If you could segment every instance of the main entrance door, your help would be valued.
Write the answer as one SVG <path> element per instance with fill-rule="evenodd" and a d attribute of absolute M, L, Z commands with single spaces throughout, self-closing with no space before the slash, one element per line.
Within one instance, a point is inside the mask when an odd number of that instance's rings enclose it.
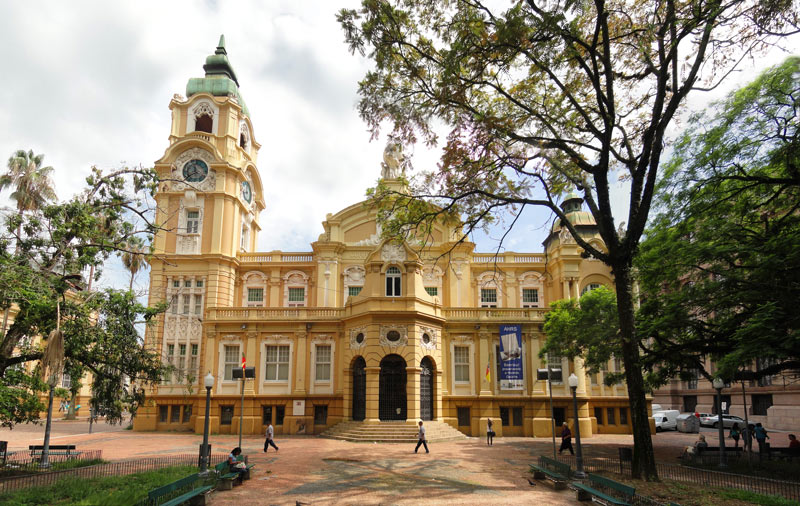
<path fill-rule="evenodd" d="M 425 357 L 421 362 L 420 383 L 420 416 L 422 420 L 433 420 L 433 385 L 434 369 L 432 361 L 429 357 Z"/>
<path fill-rule="evenodd" d="M 353 380 L 352 415 L 353 420 L 362 421 L 365 419 L 366 403 L 366 373 L 365 368 L 366 366 L 364 358 L 359 356 L 354 362 L 353 367 Z"/>
<path fill-rule="evenodd" d="M 380 420 L 406 420 L 407 415 L 406 376 L 406 363 L 404 359 L 398 355 L 393 354 L 385 357 L 380 363 L 379 394 L 379 416 Z"/>

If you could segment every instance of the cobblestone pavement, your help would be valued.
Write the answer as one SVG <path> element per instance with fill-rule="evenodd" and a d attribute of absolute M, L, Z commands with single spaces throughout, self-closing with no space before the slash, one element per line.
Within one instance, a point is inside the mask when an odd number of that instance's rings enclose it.
<path fill-rule="evenodd" d="M 243 437 L 243 452 L 255 466 L 251 480 L 232 490 L 213 493 L 210 498 L 211 505 L 274 504 L 278 505 L 377 504 L 424 504 L 428 505 L 461 504 L 574 504 L 574 492 L 556 491 L 547 483 L 528 484 L 528 466 L 539 456 L 552 454 L 552 444 L 549 438 L 496 438 L 494 446 L 488 447 L 482 438 L 470 438 L 460 441 L 430 444 L 431 454 L 413 454 L 413 445 L 395 444 L 353 443 L 310 436 L 278 436 L 276 441 L 281 451 L 263 453 L 263 438 L 252 436 Z M 89 429 L 85 422 L 58 421 L 53 426 L 53 444 L 75 444 L 80 449 L 101 449 L 106 460 L 197 452 L 203 436 L 187 433 L 146 433 L 115 429 L 87 435 L 81 428 Z M 674 463 L 684 447 L 696 439 L 698 435 L 668 432 L 653 435 L 657 458 L 662 461 Z M 584 456 L 588 457 L 617 456 L 617 447 L 632 445 L 632 437 L 628 435 L 602 435 L 583 439 Z M 0 438 L 9 440 L 9 450 L 23 450 L 30 444 L 41 444 L 43 427 L 19 426 L 13 430 L 0 432 Z M 211 435 L 210 440 L 214 454 L 226 452 L 238 444 L 237 435 Z M 717 445 L 716 432 L 704 431 L 710 445 Z"/>

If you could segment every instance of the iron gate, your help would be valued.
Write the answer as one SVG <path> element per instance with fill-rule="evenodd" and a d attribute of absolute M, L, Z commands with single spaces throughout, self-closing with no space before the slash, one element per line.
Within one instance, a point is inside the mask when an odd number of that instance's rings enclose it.
<path fill-rule="evenodd" d="M 406 363 L 404 359 L 398 355 L 387 355 L 381 362 L 381 366 L 379 384 L 379 420 L 406 420 L 407 415 L 406 376 Z"/>
<path fill-rule="evenodd" d="M 421 361 L 420 384 L 420 416 L 422 420 L 433 420 L 433 367 L 430 358 L 426 357 Z"/>
<path fill-rule="evenodd" d="M 353 386 L 352 409 L 352 419 L 358 421 L 362 421 L 365 419 L 366 403 L 366 365 L 363 357 L 357 357 L 353 366 Z"/>

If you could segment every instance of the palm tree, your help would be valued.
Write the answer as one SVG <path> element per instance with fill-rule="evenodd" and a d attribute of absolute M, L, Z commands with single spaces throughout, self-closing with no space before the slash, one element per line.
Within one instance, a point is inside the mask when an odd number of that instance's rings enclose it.
<path fill-rule="evenodd" d="M 122 261 L 127 270 L 131 273 L 129 288 L 129 291 L 132 291 L 133 282 L 136 274 L 145 267 L 146 257 L 148 250 L 143 240 L 133 235 L 128 241 L 125 249 L 126 251 L 121 255 Z"/>
<path fill-rule="evenodd" d="M 8 171 L 0 177 L 0 192 L 9 187 L 15 188 L 9 197 L 17 202 L 17 209 L 21 215 L 27 211 L 35 211 L 41 209 L 47 201 L 57 199 L 51 176 L 54 170 L 52 166 L 42 167 L 44 155 L 36 155 L 31 149 L 27 152 L 18 149 L 9 159 L 7 163 Z"/>

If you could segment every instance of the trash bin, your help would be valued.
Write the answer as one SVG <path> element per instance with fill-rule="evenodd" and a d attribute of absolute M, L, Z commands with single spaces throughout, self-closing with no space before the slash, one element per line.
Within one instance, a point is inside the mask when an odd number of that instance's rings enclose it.
<path fill-rule="evenodd" d="M 692 414 L 682 414 L 677 417 L 677 431 L 685 433 L 698 433 L 700 428 L 699 419 Z"/>

